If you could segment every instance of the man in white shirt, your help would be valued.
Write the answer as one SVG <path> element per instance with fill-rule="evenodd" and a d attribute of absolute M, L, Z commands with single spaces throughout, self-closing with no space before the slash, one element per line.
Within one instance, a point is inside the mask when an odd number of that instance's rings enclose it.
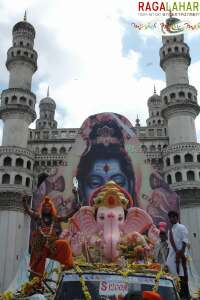
<path fill-rule="evenodd" d="M 186 299 L 186 300 L 190 299 L 188 284 L 188 277 L 187 262 L 186 258 L 187 254 L 188 236 L 188 231 L 186 227 L 178 222 L 179 220 L 179 214 L 175 211 L 170 211 L 168 214 L 169 219 L 171 224 L 171 228 L 169 230 L 168 235 L 169 251 L 166 264 L 171 274 L 176 275 L 180 277 L 180 288 L 181 286 L 180 293 L 181 299 Z"/>

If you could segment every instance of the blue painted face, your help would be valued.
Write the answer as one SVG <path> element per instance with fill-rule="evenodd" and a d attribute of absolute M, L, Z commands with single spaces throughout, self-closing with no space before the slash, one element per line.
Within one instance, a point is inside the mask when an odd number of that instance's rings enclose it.
<path fill-rule="evenodd" d="M 95 190 L 99 187 L 103 185 L 107 182 L 111 180 L 112 180 L 122 187 L 128 191 L 128 187 L 129 187 L 128 183 L 128 179 L 126 175 L 122 172 L 119 162 L 117 159 L 107 159 L 109 160 L 103 159 L 99 159 L 94 162 L 93 166 L 88 175 L 86 179 L 85 186 L 85 195 L 88 200 L 88 196 Z"/>

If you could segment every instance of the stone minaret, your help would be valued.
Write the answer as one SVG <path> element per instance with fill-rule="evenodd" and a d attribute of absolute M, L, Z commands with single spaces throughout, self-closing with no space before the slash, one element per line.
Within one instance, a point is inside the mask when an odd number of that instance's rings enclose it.
<path fill-rule="evenodd" d="M 43 98 L 40 102 L 39 106 L 40 110 L 40 117 L 36 122 L 36 129 L 56 129 L 57 127 L 57 122 L 54 118 L 55 116 L 56 104 L 54 100 L 49 96 L 49 89 L 48 87 L 47 96 L 48 97 Z"/>
<path fill-rule="evenodd" d="M 184 34 L 173 36 L 163 36 L 162 41 L 163 41 L 163 45 L 160 50 L 160 64 L 166 75 L 166 88 L 162 90 L 161 94 L 164 106 L 162 111 L 164 116 L 168 122 L 168 126 L 169 142 L 171 145 L 185 142 L 195 143 L 197 142 L 195 126 L 195 119 L 199 112 L 199 107 L 197 103 L 197 92 L 196 88 L 189 84 L 188 74 L 188 70 L 191 60 L 188 45 L 184 41 Z M 168 22 L 172 19 L 171 17 Z"/>
<path fill-rule="evenodd" d="M 13 29 L 13 42 L 7 53 L 7 57 L 6 66 L 9 72 L 9 88 L 3 91 L 1 96 L 0 117 L 3 121 L 3 140 L 0 149 L 0 244 L 2 245 L 0 253 L 0 290 L 7 288 L 15 274 L 22 254 L 27 244 L 29 233 L 29 218 L 24 215 L 23 209 L 21 203 L 21 195 L 25 190 L 30 196 L 32 192 L 33 167 L 34 153 L 27 149 L 28 131 L 29 125 L 35 120 L 36 116 L 35 110 L 36 96 L 31 90 L 32 77 L 37 68 L 37 52 L 33 49 L 35 34 L 35 30 L 33 26 L 27 22 L 25 13 L 24 20 L 16 24 Z"/>
<path fill-rule="evenodd" d="M 190 235 L 190 240 L 194 249 L 199 249 L 200 245 L 200 227 L 199 223 L 200 207 L 200 146 L 197 142 L 195 123 L 195 117 L 199 114 L 200 108 L 197 102 L 197 89 L 189 83 L 188 70 L 191 60 L 188 46 L 184 41 L 184 34 L 179 35 L 163 36 L 162 40 L 163 44 L 160 50 L 160 64 L 166 76 L 166 87 L 161 91 L 162 105 L 162 114 L 167 122 L 169 139 L 169 145 L 164 154 L 164 173 L 165 179 L 176 192 L 180 195 L 181 201 L 181 221 L 186 224 L 189 229 Z M 194 263 L 199 265 L 200 255 L 198 251 L 193 253 Z M 178 19 L 171 17 L 166 22 L 173 22 Z"/>

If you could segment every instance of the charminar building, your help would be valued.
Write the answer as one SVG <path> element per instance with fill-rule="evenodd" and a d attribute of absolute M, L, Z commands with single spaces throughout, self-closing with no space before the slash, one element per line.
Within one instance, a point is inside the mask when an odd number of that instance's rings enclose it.
<path fill-rule="evenodd" d="M 53 166 L 57 166 L 66 161 L 68 153 L 76 139 L 78 128 L 59 128 L 55 119 L 56 101 L 51 98 L 48 92 L 46 97 L 40 100 L 38 117 L 35 110 L 36 96 L 32 90 L 32 76 L 37 70 L 37 60 L 38 54 L 34 48 L 35 28 L 25 19 L 14 26 L 12 31 L 13 37 L 12 43 L 7 53 L 6 67 L 9 73 L 8 88 L 1 92 L 0 117 L 3 121 L 3 137 L 0 149 L 0 290 L 4 290 L 9 284 L 17 270 L 22 253 L 27 246 L 29 231 L 29 218 L 24 213 L 21 203 L 21 193 L 25 190 L 31 195 L 33 190 L 48 174 Z M 136 119 L 135 130 L 141 144 L 141 151 L 146 152 L 146 160 L 154 166 L 162 175 L 171 188 L 179 194 L 181 199 L 181 212 L 182 222 L 188 226 L 193 251 L 193 259 L 197 267 L 200 259 L 200 146 L 197 142 L 195 126 L 195 119 L 200 110 L 197 100 L 197 89 L 188 82 L 188 69 L 191 59 L 188 45 L 184 41 L 184 34 L 174 36 L 163 36 L 160 51 L 160 65 L 166 77 L 166 86 L 158 95 L 154 89 L 154 94 L 147 101 L 149 116 L 146 122 L 146 126 L 141 126 L 138 118 Z M 29 129 L 29 125 L 36 119 L 36 129 Z"/>

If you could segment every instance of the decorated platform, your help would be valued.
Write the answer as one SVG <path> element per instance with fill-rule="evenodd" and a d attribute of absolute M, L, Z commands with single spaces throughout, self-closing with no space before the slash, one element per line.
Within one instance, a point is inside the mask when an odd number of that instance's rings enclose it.
<path fill-rule="evenodd" d="M 177 300 L 176 280 L 166 273 L 161 265 L 155 262 L 154 255 L 154 249 L 159 239 L 161 227 L 167 231 L 169 226 L 168 211 L 173 210 L 179 212 L 179 199 L 176 193 L 171 190 L 159 173 L 154 170 L 146 158 L 138 141 L 132 125 L 125 117 L 111 113 L 105 113 L 92 116 L 85 121 L 64 165 L 54 169 L 34 194 L 32 210 L 27 204 L 26 196 L 22 197 L 25 210 L 30 216 L 32 220 L 30 244 L 30 253 L 21 258 L 20 268 L 8 291 L 0 296 L 0 300 L 21 299 L 73 299 L 68 283 L 74 283 L 77 288 L 81 288 L 81 299 L 146 299 Z M 50 259 L 50 263 L 45 267 L 46 259 Z M 64 266 L 55 265 L 54 261 L 58 262 Z M 134 293 L 141 298 L 133 298 Z M 68 293 L 64 298 L 65 287 Z M 169 291 L 171 297 L 166 296 Z"/>

